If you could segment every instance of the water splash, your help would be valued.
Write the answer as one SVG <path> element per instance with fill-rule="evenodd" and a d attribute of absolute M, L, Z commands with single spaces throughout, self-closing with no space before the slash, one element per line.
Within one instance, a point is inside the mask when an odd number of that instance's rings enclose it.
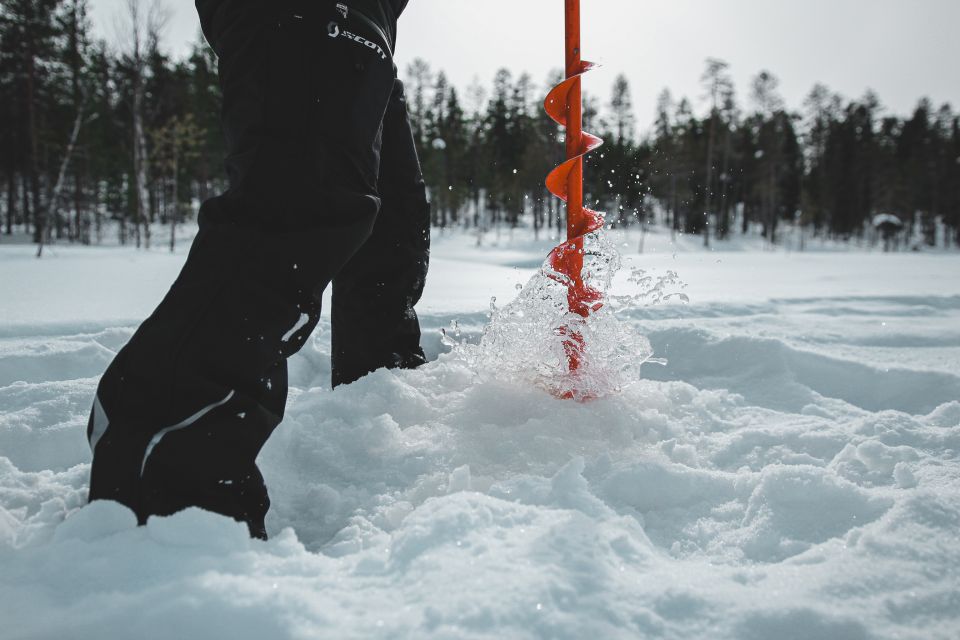
<path fill-rule="evenodd" d="M 443 331 L 442 341 L 469 364 L 481 378 L 503 380 L 540 387 L 551 393 L 575 389 L 574 399 L 583 400 L 607 396 L 640 379 L 641 365 L 654 360 L 651 345 L 632 323 L 620 317 L 619 311 L 631 306 L 654 304 L 682 295 L 671 291 L 682 284 L 674 271 L 660 278 L 635 269 L 630 279 L 640 290 L 633 296 L 609 297 L 614 275 L 621 269 L 621 258 L 614 246 L 600 233 L 590 233 L 585 238 L 583 280 L 616 304 L 607 304 L 592 312 L 585 318 L 569 310 L 566 276 L 553 270 L 548 259 L 522 288 L 516 298 L 505 306 L 499 308 L 493 299 L 489 319 L 478 345 L 459 340 L 459 326 L 454 323 L 449 331 Z M 581 335 L 584 357 L 581 366 L 574 372 L 569 371 L 565 346 L 575 334 Z"/>
<path fill-rule="evenodd" d="M 653 271 L 639 267 L 633 267 L 628 281 L 636 286 L 637 290 L 633 295 L 609 295 L 609 302 L 618 312 L 631 310 L 643 306 L 648 306 L 660 304 L 676 299 L 684 303 L 690 303 L 689 297 L 678 289 L 684 289 L 687 285 L 674 270 L 667 270 L 664 275 L 658 276 Z"/>

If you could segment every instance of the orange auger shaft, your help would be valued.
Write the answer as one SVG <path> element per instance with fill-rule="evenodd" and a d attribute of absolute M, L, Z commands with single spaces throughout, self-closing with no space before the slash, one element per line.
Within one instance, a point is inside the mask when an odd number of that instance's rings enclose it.
<path fill-rule="evenodd" d="M 602 293 L 584 282 L 583 275 L 584 236 L 603 228 L 603 217 L 598 213 L 583 206 L 583 156 L 601 145 L 602 139 L 582 131 L 582 109 L 581 76 L 597 65 L 582 60 L 580 46 L 580 0 L 565 0 L 565 27 L 566 79 L 550 91 L 545 101 L 545 110 L 553 120 L 566 128 L 566 161 L 552 171 L 545 182 L 548 190 L 567 204 L 567 240 L 552 250 L 549 259 L 550 266 L 568 287 L 567 297 L 570 311 L 584 318 L 601 307 Z M 579 368 L 582 360 L 584 344 L 582 334 L 563 326 L 559 331 L 568 338 L 563 343 L 571 373 Z"/>

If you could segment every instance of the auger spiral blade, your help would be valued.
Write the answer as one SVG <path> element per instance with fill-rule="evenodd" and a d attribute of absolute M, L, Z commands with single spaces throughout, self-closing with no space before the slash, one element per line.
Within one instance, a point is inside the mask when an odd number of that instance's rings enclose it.
<path fill-rule="evenodd" d="M 567 204 L 567 240 L 550 252 L 549 263 L 555 278 L 567 287 L 567 298 L 570 311 L 585 320 L 602 306 L 603 293 L 585 282 L 583 277 L 585 236 L 601 229 L 604 223 L 602 215 L 583 206 L 583 156 L 602 145 L 602 139 L 582 130 L 582 103 L 581 76 L 598 65 L 582 60 L 580 56 L 580 0 L 565 0 L 565 24 L 566 78 L 549 92 L 544 103 L 545 110 L 552 119 L 566 128 L 566 161 L 551 171 L 546 180 L 547 190 Z M 583 399 L 583 394 L 576 389 L 576 374 L 584 363 L 586 341 L 576 327 L 564 326 L 556 330 L 562 336 L 569 377 L 565 388 L 558 391 L 559 397 Z"/>

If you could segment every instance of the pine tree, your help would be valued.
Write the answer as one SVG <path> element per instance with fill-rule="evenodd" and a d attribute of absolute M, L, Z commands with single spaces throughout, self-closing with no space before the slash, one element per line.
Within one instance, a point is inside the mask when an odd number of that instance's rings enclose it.
<path fill-rule="evenodd" d="M 666 221 L 674 235 L 680 230 L 678 214 L 676 143 L 674 135 L 673 113 L 676 107 L 670 89 L 663 89 L 657 99 L 651 154 L 653 168 L 650 183 L 653 194 L 664 206 L 667 217 Z"/>
<path fill-rule="evenodd" d="M 784 107 L 774 76 L 764 71 L 752 82 L 753 111 L 745 115 L 739 110 L 725 62 L 710 59 L 702 76 L 707 112 L 696 115 L 688 99 L 674 100 L 666 90 L 659 98 L 652 129 L 638 140 L 628 82 L 622 74 L 615 79 L 608 103 L 584 92 L 584 128 L 605 137 L 605 147 L 585 158 L 585 204 L 608 212 L 609 224 L 623 226 L 658 216 L 676 232 L 704 233 L 704 242 L 725 237 L 742 210 L 741 228 L 745 233 L 757 223 L 771 242 L 777 242 L 780 220 L 794 220 L 818 234 L 859 237 L 878 211 L 897 214 L 930 244 L 948 241 L 938 230 L 945 224 L 951 242 L 960 242 L 960 137 L 956 112 L 923 99 L 907 118 L 885 113 L 872 93 L 848 104 L 820 84 L 805 99 L 803 121 Z M 3 232 L 32 231 L 36 240 L 100 241 L 107 218 L 117 221 L 121 240 L 148 244 L 149 221 L 156 219 L 175 227 L 192 213 L 190 205 L 225 187 L 225 145 L 219 118 L 221 96 L 214 53 L 199 36 L 186 60 L 171 59 L 159 45 L 163 12 L 153 0 L 127 0 L 129 42 L 118 53 L 91 39 L 86 0 L 8 0 L 0 11 L 0 117 L 9 124 L 0 130 L 0 208 Z M 408 105 L 438 227 L 475 227 L 479 243 L 485 230 L 502 224 L 563 229 L 565 208 L 545 191 L 544 177 L 564 159 L 562 131 L 542 110 L 541 98 L 563 75 L 554 71 L 543 88 L 535 87 L 529 75 L 498 71 L 491 92 L 476 80 L 462 93 L 421 59 L 408 67 Z"/>
<path fill-rule="evenodd" d="M 701 77 L 701 81 L 710 105 L 707 128 L 708 133 L 707 140 L 706 165 L 704 191 L 705 205 L 704 210 L 705 224 L 703 232 L 705 246 L 709 246 L 710 229 L 709 224 L 710 217 L 715 213 L 713 209 L 715 186 L 714 182 L 715 168 L 715 153 L 717 133 L 718 128 L 725 127 L 721 115 L 721 107 L 732 93 L 733 89 L 733 83 L 728 72 L 729 63 L 713 58 L 707 58 L 706 67 Z"/>
<path fill-rule="evenodd" d="M 824 165 L 828 133 L 835 118 L 834 97 L 825 85 L 815 84 L 803 103 L 806 110 L 805 135 L 804 139 L 806 151 L 805 164 L 806 179 L 803 206 L 809 221 L 813 224 L 815 233 L 821 231 L 828 216 L 826 197 L 827 174 Z"/>
<path fill-rule="evenodd" d="M 634 166 L 635 144 L 635 121 L 629 84 L 625 75 L 621 74 L 615 79 L 609 106 L 610 118 L 608 129 L 610 138 L 605 147 L 607 162 L 603 164 L 603 173 L 614 198 L 609 202 L 617 208 L 613 223 L 619 226 L 626 226 L 638 215 L 639 199 L 639 192 L 635 178 L 636 170 Z"/>
<path fill-rule="evenodd" d="M 955 116 L 952 123 L 949 145 L 949 151 L 947 155 L 949 169 L 945 177 L 947 193 L 947 223 L 953 229 L 954 243 L 960 247 L 960 116 Z M 948 161 L 952 160 L 952 164 Z"/>
<path fill-rule="evenodd" d="M 49 119 L 51 109 L 56 103 L 50 99 L 50 76 L 58 62 L 56 47 L 57 26 L 54 21 L 60 5 L 59 0 L 9 0 L 0 16 L 3 22 L 5 58 L 9 57 L 8 64 L 16 103 L 14 124 L 20 131 L 19 167 L 22 178 L 24 223 L 32 217 L 34 241 L 40 243 L 46 232 L 48 203 L 43 192 L 48 185 L 45 159 L 49 157 L 44 144 L 48 137 L 44 135 L 51 124 Z"/>
<path fill-rule="evenodd" d="M 723 99 L 719 114 L 722 131 L 721 140 L 722 149 L 721 156 L 721 170 L 719 175 L 720 187 L 720 195 L 719 206 L 720 214 L 716 231 L 717 237 L 723 239 L 727 238 L 730 230 L 732 192 L 739 181 L 735 178 L 732 170 L 733 164 L 736 160 L 734 152 L 734 138 L 737 131 L 738 109 L 735 98 L 733 87 L 731 83 L 723 92 Z"/>
<path fill-rule="evenodd" d="M 15 34 L 15 22 L 4 12 L 0 12 L 0 120 L 8 124 L 0 128 L 0 145 L 4 175 L 5 196 L 4 201 L 5 208 L 4 231 L 5 235 L 12 235 L 14 225 L 20 222 L 18 215 L 19 183 L 18 179 L 23 163 L 22 153 L 23 147 L 21 129 L 18 125 L 19 116 L 17 71 L 14 40 Z"/>
<path fill-rule="evenodd" d="M 416 146 L 421 158 L 425 158 L 428 151 L 425 129 L 426 124 L 429 99 L 429 88 L 432 83 L 432 72 L 429 64 L 421 58 L 416 58 L 407 66 L 407 78 L 406 85 L 407 103 L 412 123 Z"/>
<path fill-rule="evenodd" d="M 506 69 L 500 69 L 495 76 L 493 90 L 487 109 L 485 127 L 485 145 L 487 149 L 486 157 L 490 160 L 490 172 L 488 185 L 491 192 L 488 199 L 493 216 L 493 224 L 497 227 L 501 216 L 510 206 L 510 192 L 512 171 L 516 168 L 516 156 L 514 152 L 514 143 L 511 139 L 512 131 L 510 119 L 511 115 L 509 106 L 512 80 L 512 74 Z"/>
<path fill-rule="evenodd" d="M 473 208 L 472 224 L 477 231 L 477 244 L 480 245 L 486 226 L 484 187 L 488 184 L 487 179 L 490 172 L 490 166 L 486 159 L 484 102 L 486 98 L 484 89 L 476 77 L 467 90 L 469 114 L 467 121 L 467 147 L 463 153 L 463 167 L 469 195 Z"/>
<path fill-rule="evenodd" d="M 763 236 L 773 243 L 777 241 L 777 225 L 782 216 L 792 214 L 793 181 L 795 174 L 793 158 L 797 144 L 790 116 L 784 111 L 782 99 L 778 92 L 779 81 L 767 71 L 763 71 L 754 78 L 752 85 L 752 97 L 757 108 L 754 118 L 753 133 L 755 137 L 757 150 L 755 154 L 759 161 L 753 183 L 755 199 L 763 227 Z"/>
<path fill-rule="evenodd" d="M 703 166 L 699 147 L 702 147 L 703 133 L 701 124 L 694 115 L 690 102 L 685 97 L 677 104 L 673 132 L 676 139 L 675 150 L 675 172 L 677 177 L 675 194 L 677 210 L 677 214 L 682 222 L 682 230 L 687 233 L 700 233 L 704 217 L 695 213 L 698 209 L 702 212 L 702 192 L 703 178 L 699 173 Z"/>
<path fill-rule="evenodd" d="M 225 141 L 220 122 L 222 96 L 217 74 L 217 64 L 214 52 L 203 39 L 202 34 L 198 34 L 188 60 L 187 74 L 189 83 L 189 112 L 192 116 L 201 140 L 194 160 L 188 165 L 196 183 L 197 197 L 200 201 L 206 200 L 212 193 L 223 189 L 227 185 L 222 160 L 226 153 Z"/>

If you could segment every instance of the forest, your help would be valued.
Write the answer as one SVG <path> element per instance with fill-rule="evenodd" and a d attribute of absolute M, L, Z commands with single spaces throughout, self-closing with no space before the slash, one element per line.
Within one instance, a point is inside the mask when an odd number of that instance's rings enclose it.
<path fill-rule="evenodd" d="M 759 234 L 772 244 L 780 242 L 786 227 L 810 238 L 877 241 L 876 221 L 896 216 L 904 225 L 898 236 L 911 239 L 913 248 L 960 246 L 960 113 L 921 97 L 910 115 L 889 115 L 873 92 L 851 100 L 817 84 L 797 111 L 784 104 L 775 75 L 763 70 L 752 79 L 746 96 L 737 95 L 727 62 L 708 58 L 701 73 L 701 95 L 677 98 L 664 89 L 657 103 L 653 123 L 638 123 L 627 77 L 618 74 L 608 95 L 596 90 L 585 93 L 585 128 L 602 136 L 606 144 L 587 158 L 585 191 L 592 207 L 606 212 L 610 227 L 662 225 L 677 233 L 698 234 L 706 245 L 739 234 Z M 5 0 L 0 10 L 0 237 L 19 235 L 39 244 L 116 242 L 143 247 L 173 242 L 177 226 L 195 218 L 200 202 L 227 187 L 222 162 L 225 146 L 219 123 L 220 92 L 215 55 L 199 35 L 188 57 L 176 60 L 164 52 L 162 38 L 167 17 L 160 4 L 127 0 L 116 44 L 93 37 L 87 0 Z M 561 77 L 559 69 L 538 82 L 528 74 L 502 68 L 488 85 L 453 86 L 442 70 L 419 58 L 401 71 L 437 227 L 483 231 L 523 226 L 548 235 L 564 227 L 564 208 L 545 191 L 544 176 L 563 159 L 563 133 L 542 110 L 542 97 Z"/>

